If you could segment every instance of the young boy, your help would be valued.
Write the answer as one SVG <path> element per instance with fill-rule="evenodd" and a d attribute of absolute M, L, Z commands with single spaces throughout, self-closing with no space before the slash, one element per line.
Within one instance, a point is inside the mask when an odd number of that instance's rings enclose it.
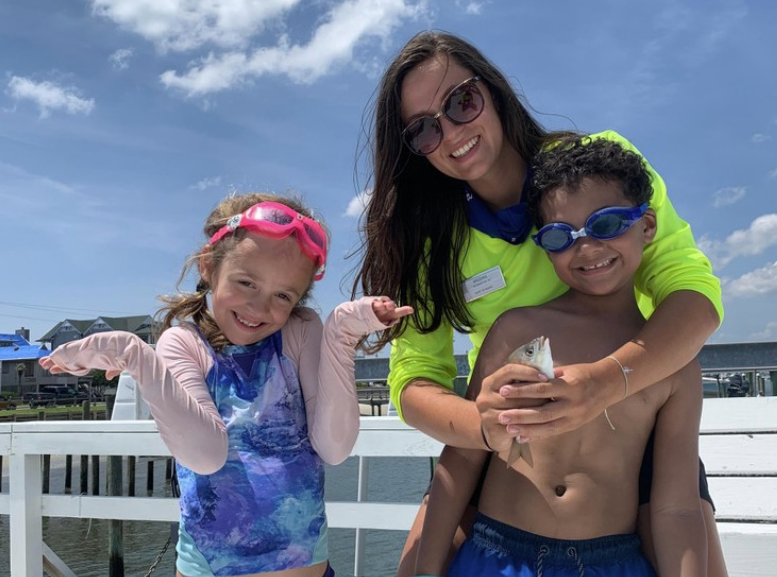
<path fill-rule="evenodd" d="M 701 382 L 700 366 L 695 361 L 674 375 L 609 408 L 604 415 L 577 430 L 531 443 L 532 464 L 523 459 L 506 468 L 508 449 L 494 454 L 486 473 L 473 530 L 445 574 L 445 561 L 457 524 L 474 489 L 488 452 L 445 447 L 435 474 L 415 572 L 452 577 L 494 576 L 654 576 L 654 569 L 642 553 L 636 531 L 639 470 L 647 440 L 655 426 L 654 470 L 650 505 L 651 531 L 661 577 L 706 575 L 706 537 L 698 490 L 698 433 L 702 396 L 701 388 L 685 381 Z M 642 249 L 656 234 L 655 212 L 647 206 L 651 192 L 650 179 L 640 158 L 613 142 L 585 137 L 568 140 L 541 154 L 537 159 L 528 203 L 539 229 L 534 241 L 545 250 L 559 276 L 571 290 L 542 306 L 510 309 L 495 322 L 484 342 L 471 378 L 471 395 L 479 390 L 482 379 L 500 367 L 514 350 L 542 334 L 551 340 L 555 364 L 567 365 L 605 357 L 637 334 L 645 321 L 636 304 L 633 279 L 642 257 Z M 622 367 L 627 385 L 629 367 Z"/>

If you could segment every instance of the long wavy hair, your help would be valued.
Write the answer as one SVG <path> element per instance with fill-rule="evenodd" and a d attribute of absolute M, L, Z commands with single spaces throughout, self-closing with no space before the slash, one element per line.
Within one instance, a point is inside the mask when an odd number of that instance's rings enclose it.
<path fill-rule="evenodd" d="M 239 228 L 233 233 L 224 237 L 211 247 L 207 242 L 213 235 L 225 225 L 230 218 L 243 212 L 258 203 L 271 201 L 284 204 L 301 214 L 313 218 L 311 211 L 304 207 L 299 201 L 286 197 L 268 193 L 249 193 L 241 195 L 230 195 L 219 203 L 206 219 L 203 229 L 206 242 L 198 251 L 188 257 L 176 284 L 177 293 L 173 295 L 163 295 L 158 298 L 165 304 L 156 314 L 161 324 L 161 332 L 177 323 L 188 321 L 197 325 L 214 350 L 218 351 L 230 343 L 218 326 L 208 306 L 208 296 L 212 287 L 202 276 L 198 265 L 203 257 L 212 259 L 212 274 L 217 275 L 225 258 L 248 233 L 245 228 Z M 180 286 L 189 271 L 196 266 L 198 276 L 195 292 L 189 293 L 180 291 Z M 306 302 L 313 284 L 313 277 L 294 310 Z"/>
<path fill-rule="evenodd" d="M 445 56 L 480 77 L 480 85 L 489 91 L 508 143 L 528 162 L 557 133 L 549 133 L 530 114 L 503 73 L 476 48 L 461 38 L 439 31 L 424 31 L 413 37 L 402 49 L 385 71 L 374 104 L 374 125 L 369 139 L 373 149 L 373 189 L 361 225 L 361 261 L 352 288 L 353 297 L 358 293 L 390 296 L 403 305 L 413 305 L 415 312 L 381 334 L 364 349 L 374 353 L 404 332 L 410 319 L 421 332 L 433 332 L 445 319 L 456 331 L 469 332 L 473 322 L 462 291 L 461 258 L 467 247 L 468 232 L 463 182 L 440 173 L 426 158 L 411 153 L 402 142 L 401 94 L 402 84 L 408 72 L 421 63 L 438 56 Z"/>

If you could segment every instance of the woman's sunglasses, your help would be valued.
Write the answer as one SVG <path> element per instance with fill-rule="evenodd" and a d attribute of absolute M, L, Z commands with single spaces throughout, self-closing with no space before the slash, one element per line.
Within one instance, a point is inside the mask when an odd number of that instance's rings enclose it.
<path fill-rule="evenodd" d="M 315 220 L 298 213 L 290 207 L 280 203 L 272 202 L 261 202 L 251 207 L 242 213 L 230 218 L 226 224 L 210 238 L 209 244 L 213 245 L 227 235 L 241 227 L 266 237 L 277 239 L 283 239 L 294 233 L 301 250 L 314 264 L 317 268 L 314 280 L 319 281 L 324 277 L 327 248 L 327 237 L 321 225 Z"/>
<path fill-rule="evenodd" d="M 544 250 L 550 252 L 561 252 L 570 247 L 578 238 L 588 236 L 600 240 L 610 240 L 623 234 L 633 226 L 645 213 L 648 207 L 648 202 L 634 207 L 623 207 L 617 206 L 600 209 L 589 216 L 583 228 L 576 230 L 567 223 L 550 223 L 540 228 L 537 234 L 532 236 L 535 243 Z"/>
<path fill-rule="evenodd" d="M 439 118 L 443 115 L 453 123 L 459 125 L 472 122 L 481 114 L 484 108 L 484 97 L 475 84 L 479 81 L 479 76 L 474 76 L 458 85 L 451 90 L 443 101 L 442 109 L 436 114 L 432 116 L 423 116 L 410 122 L 402 133 L 402 139 L 412 153 L 423 156 L 430 154 L 438 148 L 443 138 L 443 133 Z"/>

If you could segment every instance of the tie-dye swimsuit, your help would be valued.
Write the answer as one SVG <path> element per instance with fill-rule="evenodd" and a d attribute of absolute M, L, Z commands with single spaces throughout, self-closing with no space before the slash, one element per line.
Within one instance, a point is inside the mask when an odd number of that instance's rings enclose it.
<path fill-rule="evenodd" d="M 327 560 L 327 525 L 324 506 L 324 468 L 309 439 L 304 402 L 296 369 L 283 354 L 282 335 L 278 332 L 252 346 L 227 346 L 218 354 L 205 342 L 214 363 L 206 378 L 207 386 L 227 429 L 229 442 L 227 463 L 212 475 L 200 475 L 179 464 L 177 470 L 181 493 L 181 512 L 178 547 L 178 570 L 190 577 L 237 575 L 282 570 L 316 564 Z"/>

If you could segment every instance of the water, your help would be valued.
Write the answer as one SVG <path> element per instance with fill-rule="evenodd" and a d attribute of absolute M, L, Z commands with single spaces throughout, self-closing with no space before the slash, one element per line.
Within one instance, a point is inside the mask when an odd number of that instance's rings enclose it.
<path fill-rule="evenodd" d="M 104 577 L 108 572 L 108 521 L 99 520 L 52 518 L 43 518 L 43 540 L 80 577 Z M 370 458 L 369 463 L 369 480 L 366 498 L 371 501 L 419 503 L 429 480 L 429 460 L 424 458 Z M 170 523 L 124 521 L 124 551 L 125 573 L 127 577 L 144 577 L 170 535 Z M 385 577 L 394 575 L 406 534 L 398 531 L 365 531 L 364 577 Z M 358 473 L 358 459 L 352 458 L 337 467 L 326 467 L 326 499 L 332 501 L 356 501 Z M 330 529 L 330 561 L 339 577 L 353 576 L 353 557 L 355 530 Z M 10 577 L 9 542 L 9 522 L 7 516 L 0 516 L 0 577 Z M 64 458 L 55 456 L 52 460 L 50 485 L 52 493 L 62 493 L 64 489 Z M 174 555 L 171 546 L 152 575 L 168 577 L 174 574 Z M 164 463 L 160 461 L 155 464 L 156 496 L 170 496 L 169 488 L 164 486 Z M 146 478 L 146 459 L 139 459 L 137 465 L 136 493 L 145 496 Z M 79 458 L 73 460 L 73 485 L 77 492 L 79 484 Z M 101 460 L 101 495 L 105 486 L 105 460 Z M 3 491 L 8 492 L 7 464 L 4 459 Z"/>

